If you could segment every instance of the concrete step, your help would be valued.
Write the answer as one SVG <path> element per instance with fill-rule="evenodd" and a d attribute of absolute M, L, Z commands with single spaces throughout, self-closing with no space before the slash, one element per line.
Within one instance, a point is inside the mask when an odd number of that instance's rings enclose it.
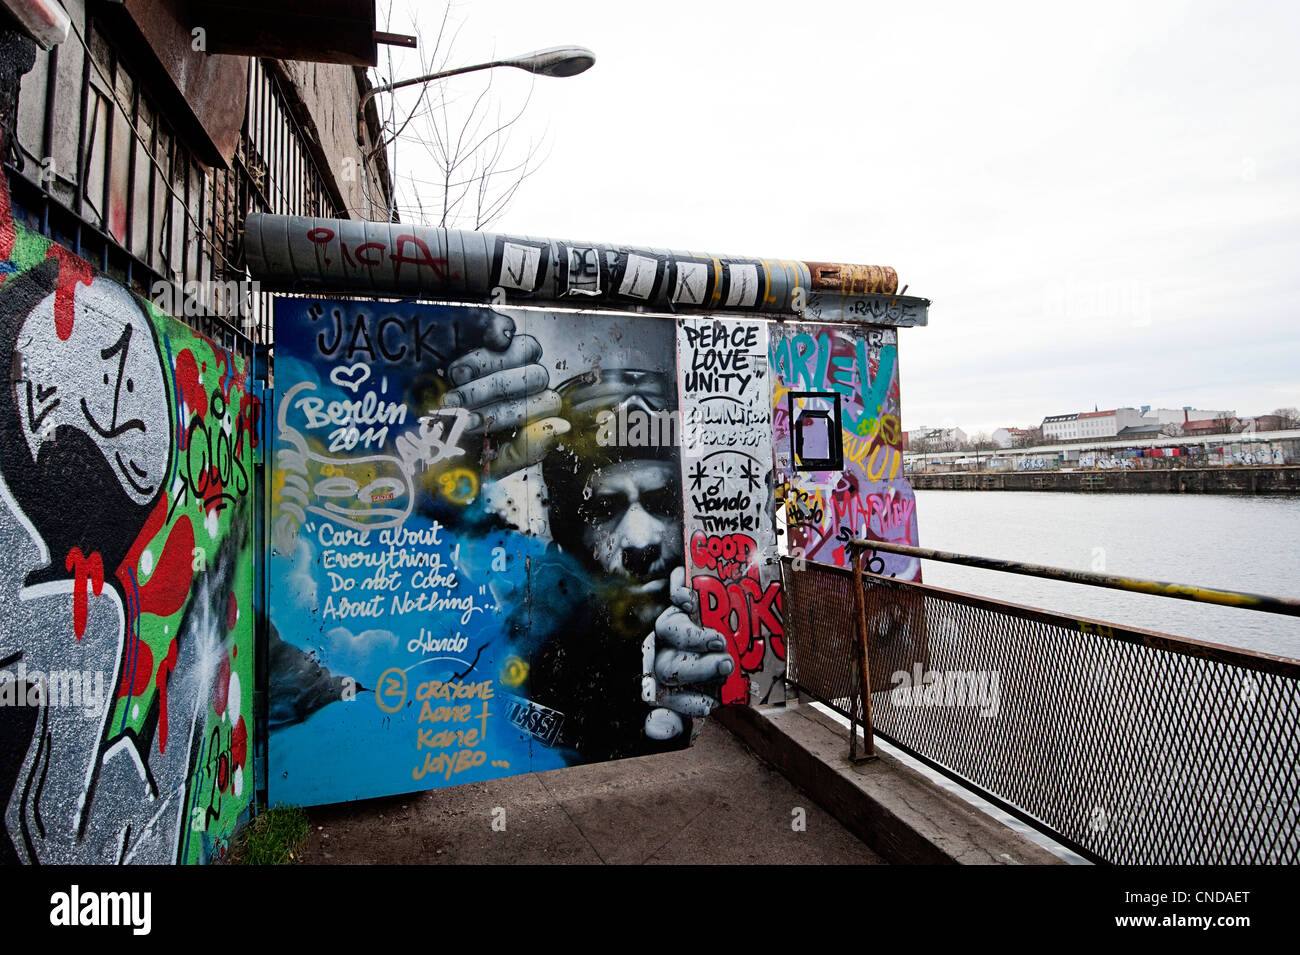
<path fill-rule="evenodd" d="M 784 706 L 724 707 L 710 716 L 728 728 L 759 756 L 771 764 L 884 859 L 897 864 L 941 864 L 1048 865 L 1065 864 L 1059 857 L 1010 829 L 891 756 L 882 753 L 877 760 L 855 765 L 848 758 L 849 739 L 847 729 L 811 705 L 790 703 Z"/>

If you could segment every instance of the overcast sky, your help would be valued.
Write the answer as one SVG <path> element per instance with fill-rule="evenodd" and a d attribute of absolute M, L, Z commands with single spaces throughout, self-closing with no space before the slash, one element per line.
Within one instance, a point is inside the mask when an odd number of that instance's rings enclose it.
<path fill-rule="evenodd" d="M 904 428 L 958 424 L 968 432 L 1037 424 L 1045 414 L 1129 405 L 1265 412 L 1300 400 L 1300 6 L 1261 3 L 1019 4 L 822 2 L 772 3 L 477 0 L 457 5 L 452 20 L 461 28 L 448 66 L 577 43 L 596 51 L 597 64 L 579 77 L 552 80 L 503 69 L 444 81 L 454 109 L 468 106 L 488 75 L 504 108 L 533 93 L 514 148 L 544 136 L 548 156 L 491 230 L 732 254 L 892 265 L 911 293 L 932 299 L 930 326 L 899 333 Z M 440 0 L 395 0 L 394 31 L 408 28 L 399 11 L 416 8 L 427 38 L 436 32 Z M 417 146 L 400 146 L 397 171 L 429 176 L 432 168 Z M 398 60 L 398 78 L 418 74 L 418 63 Z"/>

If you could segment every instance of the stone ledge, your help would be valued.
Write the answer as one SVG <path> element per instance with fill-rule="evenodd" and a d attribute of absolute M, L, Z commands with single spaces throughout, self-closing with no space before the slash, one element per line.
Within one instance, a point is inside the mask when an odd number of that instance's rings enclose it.
<path fill-rule="evenodd" d="M 791 704 L 786 706 L 722 707 L 711 716 L 804 791 L 872 849 L 891 862 L 901 864 L 947 864 L 1046 865 L 1065 864 L 1059 857 L 1001 824 L 887 754 L 857 766 L 848 760 L 848 730 L 811 706 Z"/>

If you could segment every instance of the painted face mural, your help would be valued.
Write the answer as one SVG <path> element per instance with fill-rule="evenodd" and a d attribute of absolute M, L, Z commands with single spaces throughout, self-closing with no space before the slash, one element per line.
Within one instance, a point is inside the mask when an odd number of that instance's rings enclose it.
<path fill-rule="evenodd" d="M 669 572 L 683 557 L 677 522 L 680 518 L 680 490 L 675 469 L 671 462 L 624 461 L 615 463 L 593 474 L 584 492 L 589 493 L 582 509 L 584 550 L 606 574 L 628 577 L 638 591 L 663 593 L 667 590 Z"/>
<path fill-rule="evenodd" d="M 277 377 L 290 381 L 276 411 L 271 618 L 277 641 L 272 676 L 273 713 L 269 771 L 273 800 L 316 803 L 458 783 L 682 746 L 691 736 L 692 721 L 718 705 L 721 684 L 736 667 L 722 635 L 692 622 L 699 600 L 686 585 L 680 450 L 669 428 L 676 420 L 674 327 L 671 321 L 464 307 L 285 300 L 276 305 Z"/>
<path fill-rule="evenodd" d="M 100 275 L 50 241 L 15 224 L 0 283 L 0 349 L 17 372 L 0 394 L 0 745 L 0 861 L 57 863 L 202 862 L 220 854 L 252 799 L 252 449 L 257 407 L 248 390 L 246 364 Z"/>
<path fill-rule="evenodd" d="M 682 504 L 678 447 L 667 429 L 618 435 L 615 422 L 640 414 L 653 421 L 675 422 L 676 402 L 670 375 L 655 370 L 603 368 L 569 380 L 560 388 L 563 416 L 570 429 L 562 446 L 549 453 L 542 467 L 549 498 L 548 517 L 552 538 L 594 577 L 611 580 L 621 593 L 619 599 L 635 612 L 631 626 L 646 627 L 668 606 L 671 572 L 682 565 L 684 554 L 681 526 Z"/>

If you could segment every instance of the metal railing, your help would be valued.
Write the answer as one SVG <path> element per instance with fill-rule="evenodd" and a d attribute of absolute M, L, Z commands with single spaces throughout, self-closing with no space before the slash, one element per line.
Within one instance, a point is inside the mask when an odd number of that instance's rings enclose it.
<path fill-rule="evenodd" d="M 865 727 L 868 753 L 874 733 L 1093 861 L 1126 864 L 1300 863 L 1300 661 L 1067 615 L 881 576 L 863 568 L 876 551 L 1298 616 L 1300 601 L 1076 572 L 869 541 L 855 541 L 853 570 L 783 557 L 789 683 Z"/>

